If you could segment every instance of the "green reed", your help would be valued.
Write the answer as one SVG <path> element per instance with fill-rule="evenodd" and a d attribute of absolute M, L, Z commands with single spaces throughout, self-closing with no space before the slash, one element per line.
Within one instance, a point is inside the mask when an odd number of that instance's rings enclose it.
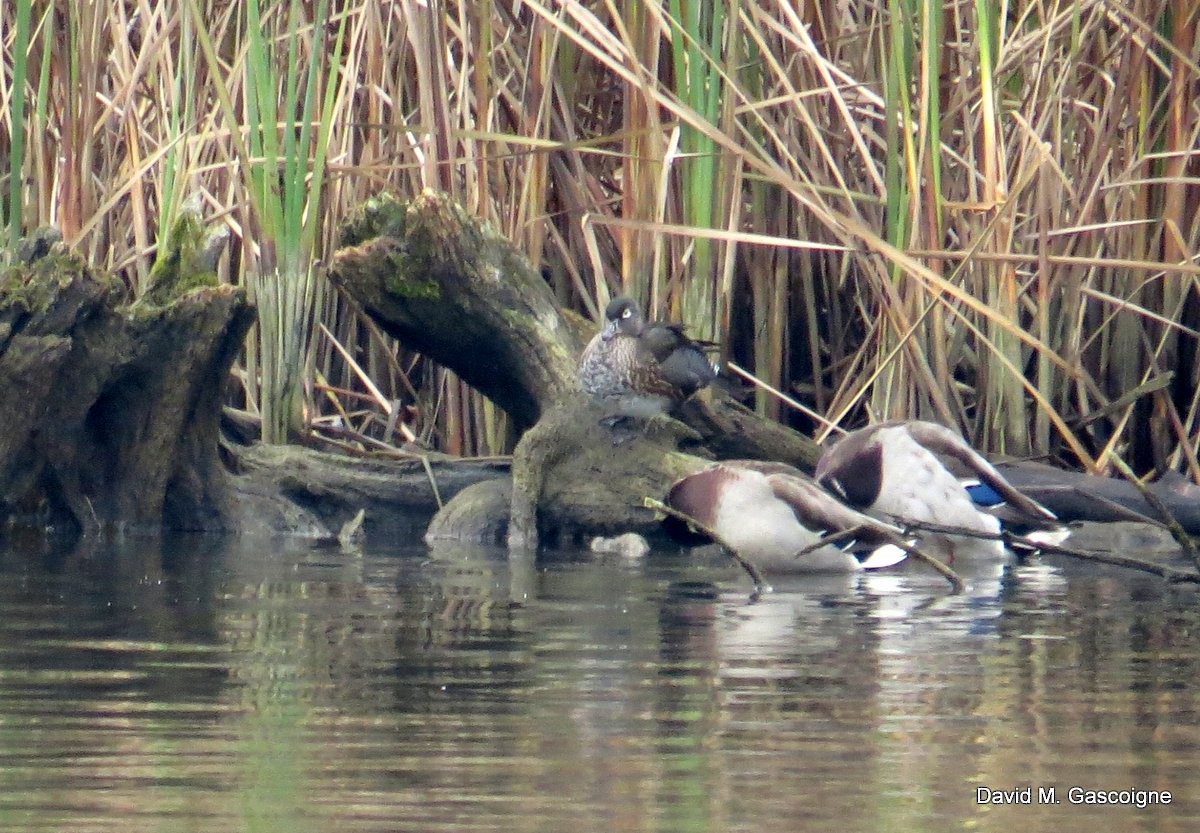
<path fill-rule="evenodd" d="M 337 7 L 337 48 L 324 48 L 332 14 L 322 3 L 312 25 L 287 2 L 246 4 L 217 7 L 188 0 L 138 6 L 134 39 L 129 5 L 110 0 L 69 8 L 24 0 L 3 7 L 6 89 L 15 89 L 18 6 L 32 7 L 31 22 L 57 14 L 36 60 L 45 78 L 21 125 L 26 189 L 5 195 L 10 238 L 17 199 L 29 224 L 54 221 L 97 262 L 135 280 L 152 259 L 155 235 L 181 191 L 201 190 L 213 220 L 230 224 L 267 316 L 240 369 L 254 403 L 273 386 L 285 400 L 308 381 L 306 340 L 317 315 L 375 377 L 377 389 L 412 406 L 413 431 L 470 454 L 510 443 L 502 420 L 461 383 L 376 334 L 338 297 L 321 297 L 320 281 L 295 270 L 334 251 L 338 222 L 373 192 L 441 188 L 496 224 L 546 273 L 559 299 L 584 310 L 620 290 L 723 340 L 725 353 L 841 426 L 889 416 L 922 416 L 957 425 L 983 449 L 1046 455 L 1105 472 L 1119 455 L 1141 472 L 1170 466 L 1200 478 L 1200 360 L 1196 359 L 1200 230 L 1197 202 L 1196 21 L 1181 0 L 1122 4 L 888 0 L 847 17 L 831 5 L 752 0 L 587 3 L 532 0 L 515 16 L 495 5 L 351 2 Z M 332 387 L 359 388 L 336 351 L 321 343 L 317 368 Z M 374 406 L 342 409 L 363 431 L 378 433 L 387 416 Z M 335 189 L 326 188 L 322 141 L 338 161 Z M 189 36 L 201 49 L 193 70 L 184 66 Z M 761 393 L 756 406 L 779 413 L 780 404 Z"/>
<path fill-rule="evenodd" d="M 247 251 L 251 255 L 246 284 L 258 309 L 257 338 L 246 348 L 250 391 L 257 390 L 264 442 L 283 443 L 305 430 L 313 335 L 325 287 L 313 264 L 334 108 L 338 65 L 343 43 L 345 17 L 341 19 L 326 60 L 326 28 L 330 21 L 328 0 L 317 3 L 312 21 L 304 20 L 305 3 L 295 0 L 263 8 L 257 0 L 246 2 L 243 32 L 246 46 L 240 63 L 243 112 L 235 112 L 231 85 L 220 79 L 216 84 L 225 120 L 237 151 L 255 239 Z M 206 33 L 199 33 L 212 68 L 219 66 L 214 45 Z M 190 0 L 198 29 L 204 24 L 194 0 Z M 246 125 L 244 145 L 240 135 L 242 123 Z"/>

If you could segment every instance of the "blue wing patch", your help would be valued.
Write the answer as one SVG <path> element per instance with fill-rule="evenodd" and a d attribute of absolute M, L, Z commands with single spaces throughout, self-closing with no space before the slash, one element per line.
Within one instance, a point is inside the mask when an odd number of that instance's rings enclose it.
<path fill-rule="evenodd" d="M 963 486 L 973 503 L 980 507 L 991 508 L 1004 504 L 1004 500 L 998 492 L 990 486 L 977 480 L 963 481 Z"/>

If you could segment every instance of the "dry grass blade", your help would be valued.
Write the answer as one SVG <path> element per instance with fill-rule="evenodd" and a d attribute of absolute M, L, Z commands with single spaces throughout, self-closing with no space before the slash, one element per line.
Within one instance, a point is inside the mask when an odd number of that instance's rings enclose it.
<path fill-rule="evenodd" d="M 757 407 L 810 428 L 890 416 L 940 419 L 990 451 L 1020 447 L 1074 465 L 1106 470 L 1117 451 L 1139 472 L 1169 468 L 1200 477 L 1195 448 L 1200 436 L 1200 215 L 1187 209 L 1199 199 L 1196 19 L 1176 0 L 1128 4 L 960 3 L 940 8 L 891 0 L 849 15 L 835 5 L 746 0 L 736 3 L 530 1 L 520 4 L 342 3 L 271 0 L 228 4 L 18 3 L 0 5 L 0 93 L 9 143 L 0 138 L 0 175 L 7 232 L 53 222 L 88 257 L 138 289 L 153 262 L 157 243 L 185 196 L 196 193 L 242 244 L 217 266 L 221 281 L 247 286 L 281 260 L 281 241 L 298 241 L 296 264 L 330 259 L 344 218 L 381 189 L 409 195 L 438 186 L 499 227 L 538 265 L 563 304 L 595 315 L 612 293 L 632 292 L 650 307 L 724 343 L 724 356 L 808 410 L 793 412 L 760 388 Z M 321 339 L 310 362 L 305 344 L 283 349 L 294 328 L 267 325 L 241 358 L 248 390 L 237 406 L 261 411 L 259 381 L 296 364 L 302 392 L 318 370 L 331 387 L 360 389 L 369 377 L 382 400 L 411 403 L 419 433 L 465 453 L 498 450 L 511 441 L 498 414 L 455 380 L 362 325 L 352 304 L 295 280 L 261 289 L 311 337 L 321 320 L 357 363 Z M 318 397 L 313 416 L 339 412 L 331 398 Z"/>
<path fill-rule="evenodd" d="M 434 471 L 427 455 L 421 455 L 420 458 L 438 508 L 441 509 L 444 505 L 442 500 Z"/>
<path fill-rule="evenodd" d="M 723 365 L 731 372 L 755 386 L 765 391 L 782 402 L 811 418 L 827 430 L 842 433 L 846 432 L 835 424 L 827 421 L 821 414 L 811 409 L 732 362 L 727 362 Z"/>
<path fill-rule="evenodd" d="M 323 323 L 318 323 L 318 328 L 357 376 L 381 410 L 388 416 L 389 420 L 393 417 L 394 406 L 381 392 L 370 377 Z M 402 421 L 396 424 L 406 442 L 415 442 L 416 438 L 412 431 Z"/>

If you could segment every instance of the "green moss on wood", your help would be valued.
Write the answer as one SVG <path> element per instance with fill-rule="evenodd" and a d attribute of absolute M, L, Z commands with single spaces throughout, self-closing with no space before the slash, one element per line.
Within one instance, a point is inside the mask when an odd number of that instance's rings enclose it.
<path fill-rule="evenodd" d="M 56 245 L 48 253 L 29 264 L 17 264 L 9 267 L 0 274 L 0 311 L 14 311 L 38 315 L 44 314 L 63 289 L 78 280 L 96 283 L 105 291 L 123 292 L 123 285 L 106 275 L 94 273 L 78 255 L 64 246 Z"/>
<path fill-rule="evenodd" d="M 380 194 L 363 202 L 341 228 L 340 239 L 340 246 L 356 246 L 377 237 L 386 236 L 403 239 L 405 235 L 408 203 L 391 194 Z"/>
<path fill-rule="evenodd" d="M 395 270 L 387 276 L 385 285 L 388 292 L 401 297 L 410 299 L 437 300 L 440 296 L 440 288 L 437 281 L 427 276 L 429 271 L 416 268 L 410 258 L 402 257 Z"/>
<path fill-rule="evenodd" d="M 147 289 L 135 306 L 166 306 L 177 298 L 197 288 L 218 286 L 219 282 L 217 276 L 208 263 L 206 254 L 207 230 L 200 216 L 190 211 L 183 211 L 167 236 L 166 242 L 151 270 Z"/>

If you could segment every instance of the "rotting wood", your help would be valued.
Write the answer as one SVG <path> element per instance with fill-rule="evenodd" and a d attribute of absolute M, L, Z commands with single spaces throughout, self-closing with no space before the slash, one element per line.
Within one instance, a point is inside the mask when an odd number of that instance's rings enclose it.
<path fill-rule="evenodd" d="M 218 454 L 219 418 L 226 374 L 253 319 L 253 310 L 241 291 L 231 286 L 203 286 L 183 291 L 168 303 L 130 302 L 123 284 L 93 269 L 60 242 L 36 248 L 32 259 L 7 268 L 0 282 L 0 414 L 0 514 L 5 522 L 70 532 L 111 530 L 219 529 L 233 504 Z"/>

